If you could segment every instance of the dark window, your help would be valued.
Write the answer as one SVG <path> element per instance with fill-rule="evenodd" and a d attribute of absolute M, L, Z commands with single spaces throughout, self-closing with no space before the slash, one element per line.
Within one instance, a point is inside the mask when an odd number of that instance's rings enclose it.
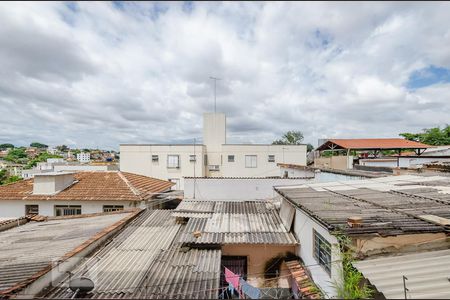
<path fill-rule="evenodd" d="M 204 156 L 204 165 L 207 166 L 208 164 L 208 158 L 206 153 Z"/>
<path fill-rule="evenodd" d="M 228 283 L 226 283 L 224 273 L 225 275 L 225 269 L 224 271 L 225 266 L 227 268 L 234 273 L 234 274 L 239 275 L 245 280 L 247 279 L 247 257 L 245 256 L 222 256 L 221 265 L 222 263 L 221 274 L 221 285 L 219 286 L 228 286 Z"/>
<path fill-rule="evenodd" d="M 196 160 L 196 155 L 190 155 L 190 160 L 191 162 L 195 162 Z"/>
<path fill-rule="evenodd" d="M 313 229 L 313 252 L 314 256 L 320 265 L 324 267 L 324 268 L 330 276 L 331 274 L 331 244 L 322 237 L 318 232 Z"/>
<path fill-rule="evenodd" d="M 55 216 L 59 216 L 76 215 L 80 215 L 81 213 L 81 205 L 55 205 Z"/>
<path fill-rule="evenodd" d="M 233 155 L 228 155 L 228 162 L 235 162 L 235 156 Z"/>
<path fill-rule="evenodd" d="M 122 205 L 103 205 L 103 212 L 108 212 L 119 211 L 124 209 L 124 206 Z"/>
<path fill-rule="evenodd" d="M 25 215 L 38 215 L 39 213 L 39 206 L 37 205 L 25 205 Z"/>
<path fill-rule="evenodd" d="M 268 162 L 275 162 L 275 155 L 268 155 Z"/>
<path fill-rule="evenodd" d="M 152 155 L 152 162 L 158 162 L 159 160 L 159 156 L 157 155 Z"/>

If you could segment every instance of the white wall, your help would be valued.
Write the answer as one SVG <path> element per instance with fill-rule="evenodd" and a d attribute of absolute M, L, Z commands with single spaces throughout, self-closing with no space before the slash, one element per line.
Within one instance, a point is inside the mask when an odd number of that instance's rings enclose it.
<path fill-rule="evenodd" d="M 248 200 L 271 199 L 277 194 L 273 189 L 274 186 L 283 186 L 304 184 L 308 180 L 300 179 L 266 178 L 185 178 L 184 183 L 184 197 L 187 199 L 194 199 L 194 181 L 195 183 L 195 199 L 206 200 Z"/>
<path fill-rule="evenodd" d="M 118 166 L 116 165 L 77 165 L 65 164 L 63 165 L 54 165 L 54 168 L 53 166 L 55 172 L 68 171 L 107 171 L 118 170 Z"/>
<path fill-rule="evenodd" d="M 409 167 L 413 167 L 417 165 L 420 165 L 435 162 L 437 161 L 450 162 L 450 158 L 439 158 L 438 156 L 434 157 L 410 157 L 404 156 L 406 157 L 400 157 L 399 160 L 399 167 L 407 168 Z"/>
<path fill-rule="evenodd" d="M 284 177 L 286 171 L 288 175 L 288 177 L 315 177 L 315 173 L 314 169 L 305 169 L 293 168 L 282 166 L 280 166 L 280 172 L 279 176 Z"/>
<path fill-rule="evenodd" d="M 360 159 L 359 162 L 359 164 L 364 166 L 381 167 L 388 167 L 392 168 L 397 167 L 397 159 Z"/>
<path fill-rule="evenodd" d="M 184 185 L 183 177 L 188 176 L 194 176 L 194 165 L 195 167 L 195 176 L 205 176 L 204 156 L 205 152 L 205 145 L 196 145 L 194 150 L 194 145 L 120 145 L 120 171 L 129 172 L 165 180 L 172 179 L 180 179 L 180 188 L 183 189 Z M 167 155 L 180 155 L 180 168 L 176 169 L 167 168 Z M 152 155 L 158 155 L 159 158 L 158 162 L 152 162 Z M 196 162 L 190 162 L 190 155 L 194 155 L 194 151 L 196 156 Z"/>
<path fill-rule="evenodd" d="M 135 207 L 135 202 L 123 201 L 42 201 L 8 200 L 0 200 L 0 218 L 14 218 L 21 217 L 25 215 L 25 205 L 30 205 L 35 204 L 39 205 L 39 214 L 45 216 L 54 216 L 54 205 L 82 205 L 82 214 L 97 213 L 103 212 L 103 205 L 123 205 L 125 209 Z"/>
<path fill-rule="evenodd" d="M 329 234 L 328 230 L 314 220 L 301 210 L 297 208 L 294 221 L 294 233 L 299 241 L 300 245 L 297 255 L 300 256 L 312 275 L 313 280 L 320 288 L 326 294 L 326 298 L 336 297 L 336 294 L 334 283 L 340 282 L 342 271 L 342 264 L 339 262 L 334 262 L 341 260 L 337 238 Z M 313 254 L 313 229 L 323 236 L 333 247 L 331 262 L 332 260 L 331 277 L 318 262 Z"/>

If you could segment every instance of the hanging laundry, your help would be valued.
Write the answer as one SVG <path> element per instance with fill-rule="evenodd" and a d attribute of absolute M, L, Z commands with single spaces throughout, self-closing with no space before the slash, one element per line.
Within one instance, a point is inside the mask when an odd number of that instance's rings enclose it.
<path fill-rule="evenodd" d="M 237 290 L 239 290 L 239 280 L 240 276 L 235 274 L 227 268 L 225 266 L 225 280 L 230 284 Z"/>
<path fill-rule="evenodd" d="M 291 288 L 293 295 L 294 299 L 300 299 L 299 293 L 299 289 L 296 279 L 293 277 L 291 277 Z"/>
<path fill-rule="evenodd" d="M 241 278 L 240 278 L 239 282 L 241 289 L 241 291 L 251 299 L 260 299 L 261 293 L 260 289 L 252 286 L 246 282 L 246 281 Z"/>

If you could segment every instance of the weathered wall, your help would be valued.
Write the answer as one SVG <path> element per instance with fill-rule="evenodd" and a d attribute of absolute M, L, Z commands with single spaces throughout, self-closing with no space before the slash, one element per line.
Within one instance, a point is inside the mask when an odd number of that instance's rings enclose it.
<path fill-rule="evenodd" d="M 332 156 L 330 157 L 323 157 L 315 158 L 314 161 L 314 167 L 323 168 L 330 168 L 343 170 L 352 169 L 353 167 L 353 156 Z"/>

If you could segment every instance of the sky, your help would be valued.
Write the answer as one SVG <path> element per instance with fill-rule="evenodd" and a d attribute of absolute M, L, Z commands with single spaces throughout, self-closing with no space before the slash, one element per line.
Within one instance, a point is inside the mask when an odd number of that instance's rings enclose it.
<path fill-rule="evenodd" d="M 214 110 L 214 84 L 210 76 L 221 78 L 217 83 L 217 111 L 227 113 L 228 143 L 270 143 L 289 130 L 301 130 L 305 137 L 304 142 L 316 145 L 319 138 L 358 138 L 397 137 L 400 132 L 413 132 L 450 123 L 450 2 L 396 2 L 327 3 L 233 2 L 173 2 L 167 3 L 97 2 L 1 3 L 0 9 L 0 142 L 26 146 L 35 141 L 54 146 L 64 144 L 76 148 L 91 148 L 118 149 L 120 143 L 191 143 L 194 138 L 200 141 L 202 133 L 202 114 Z"/>

